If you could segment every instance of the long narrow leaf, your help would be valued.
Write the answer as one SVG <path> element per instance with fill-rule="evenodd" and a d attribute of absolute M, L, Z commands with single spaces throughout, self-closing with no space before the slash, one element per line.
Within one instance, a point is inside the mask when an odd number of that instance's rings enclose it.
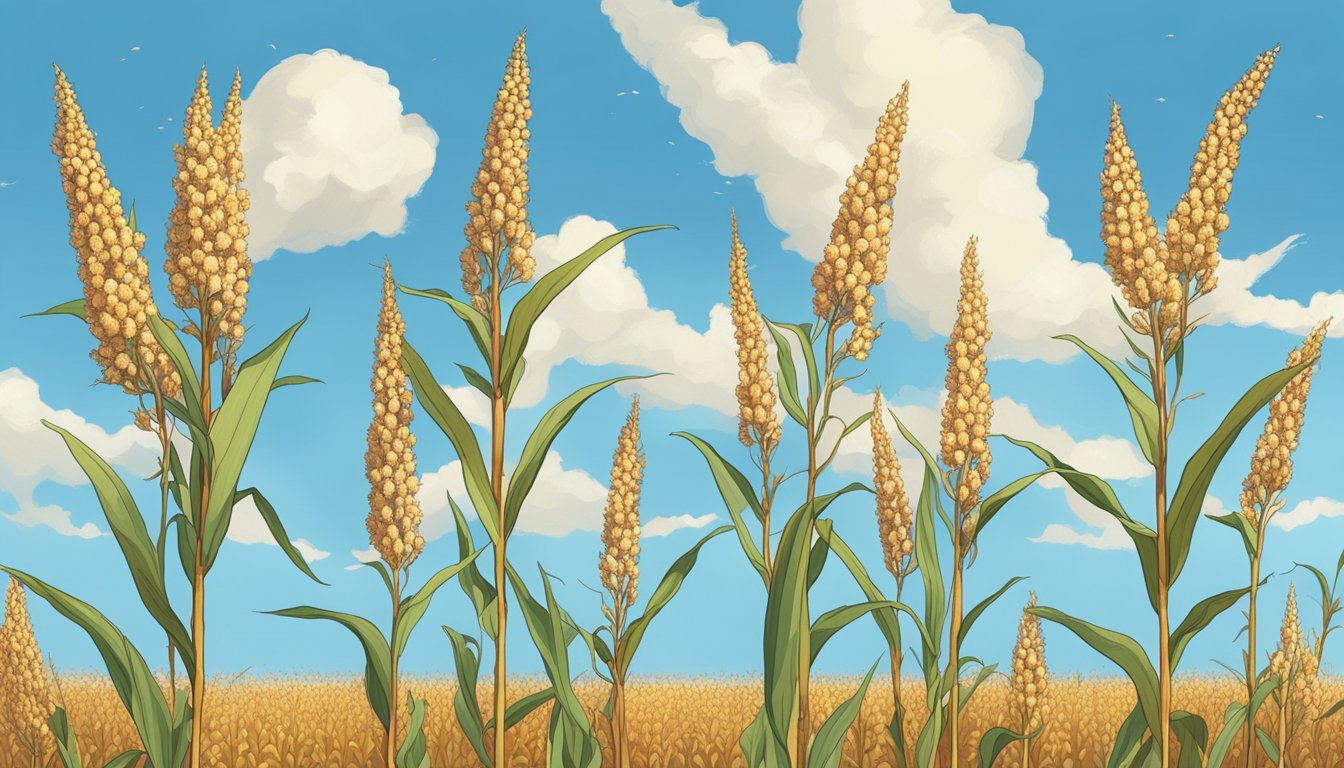
<path fill-rule="evenodd" d="M 986 731 L 982 737 L 978 749 L 978 768 L 992 768 L 995 761 L 1003 750 L 1014 742 L 1033 739 L 1041 732 L 1041 728 L 1030 734 L 1022 734 L 1001 726 L 995 726 Z"/>
<path fill-rule="evenodd" d="M 406 737 L 395 756 L 395 768 L 430 768 L 430 761 L 428 757 L 428 748 L 424 729 L 426 709 L 426 702 L 422 699 L 415 699 L 408 690 L 407 695 L 407 709 L 409 713 L 409 722 Z"/>
<path fill-rule="evenodd" d="M 1071 342 L 1081 349 L 1107 373 L 1121 394 L 1133 424 L 1134 432 L 1142 451 L 1150 464 L 1156 464 L 1158 441 L 1158 415 L 1156 405 L 1150 396 L 1141 389 L 1120 368 L 1117 364 L 1075 336 L 1067 334 L 1053 337 Z"/>
<path fill-rule="evenodd" d="M 325 586 L 327 583 L 316 577 L 300 551 L 292 543 L 274 507 L 257 488 L 253 487 L 235 493 L 234 506 L 250 496 L 266 524 L 275 542 L 298 569 L 314 581 Z"/>
<path fill-rule="evenodd" d="M 486 745 L 485 734 L 486 727 L 483 722 L 477 695 L 477 684 L 480 662 L 479 645 L 475 639 L 461 634 L 446 625 L 441 627 L 448 637 L 453 650 L 457 684 L 454 695 L 454 710 L 460 728 L 475 752 L 483 768 L 493 768 L 493 761 Z M 474 652 L 472 646 L 478 648 Z"/>
<path fill-rule="evenodd" d="M 855 693 L 839 705 L 825 720 L 816 733 L 808 754 L 808 765 L 817 768 L 839 768 L 845 736 L 860 712 L 862 702 L 871 681 L 877 665 L 881 660 L 880 656 L 870 668 Z"/>
<path fill-rule="evenodd" d="M 1223 592 L 1205 599 L 1195 605 L 1171 635 L 1170 644 L 1170 660 L 1173 673 L 1178 667 L 1183 654 L 1189 642 L 1218 616 L 1238 602 L 1249 593 L 1251 588 L 1247 587 Z"/>
<path fill-rule="evenodd" d="M 23 318 L 31 317 L 46 316 L 67 315 L 76 317 L 82 320 L 86 320 L 86 299 L 80 298 L 61 303 L 51 307 L 46 310 L 22 315 Z"/>
<path fill-rule="evenodd" d="M 958 643 L 960 647 L 965 647 L 965 641 L 973 624 L 988 607 L 1012 587 L 1027 577 L 1017 576 L 1010 579 L 998 590 L 980 602 L 965 614 L 960 630 Z"/>
<path fill-rule="evenodd" d="M 854 621 L 870 613 L 883 609 L 895 610 L 899 605 L 891 601 L 871 601 L 862 603 L 841 606 L 826 612 L 812 623 L 810 645 L 811 661 L 814 663 L 823 647 L 834 635 Z"/>
<path fill-rule="evenodd" d="M 484 362 L 488 365 L 490 361 L 490 335 L 488 321 L 483 314 L 470 305 L 452 297 L 448 292 L 438 288 L 416 289 L 398 284 L 399 290 L 406 294 L 441 301 L 448 305 L 463 322 L 481 355 Z"/>
<path fill-rule="evenodd" d="M 297 606 L 292 608 L 262 612 L 273 615 L 310 620 L 322 619 L 332 621 L 344 627 L 352 633 L 360 643 L 366 659 L 365 686 L 367 700 L 385 731 L 388 726 L 391 695 L 391 667 L 389 645 L 382 633 L 373 623 L 359 616 L 308 606 Z"/>
<path fill-rule="evenodd" d="M 479 567 L 473 559 L 459 575 L 458 584 L 470 600 L 477 613 L 478 623 L 482 630 L 490 639 L 495 640 L 498 620 L 497 616 L 496 589 L 481 573 Z M 462 511 L 450 494 L 445 494 L 454 516 L 460 559 L 465 559 L 474 551 L 475 547 L 466 519 Z"/>
<path fill-rule="evenodd" d="M 427 610 L 437 590 L 473 563 L 484 549 L 478 549 L 456 564 L 443 568 L 430 577 L 418 591 L 402 600 L 399 609 L 400 616 L 391 640 L 391 650 L 393 658 L 399 658 L 403 652 L 411 634 Z"/>
<path fill-rule="evenodd" d="M 774 341 L 776 350 L 776 358 L 779 368 L 779 390 L 780 400 L 787 413 L 794 421 L 805 429 L 807 428 L 806 413 L 799 396 L 796 367 L 789 341 L 779 332 L 774 324 L 766 323 Z"/>

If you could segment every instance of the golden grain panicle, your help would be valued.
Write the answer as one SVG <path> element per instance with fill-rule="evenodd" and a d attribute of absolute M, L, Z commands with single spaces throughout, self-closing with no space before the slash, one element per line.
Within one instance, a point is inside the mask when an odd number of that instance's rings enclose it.
<path fill-rule="evenodd" d="M 1017 640 L 1013 651 L 1012 666 L 1009 685 L 1016 708 L 1021 714 L 1023 732 L 1028 733 L 1042 725 L 1050 710 L 1048 697 L 1049 689 L 1048 671 L 1045 659 L 1045 647 L 1040 618 L 1024 610 L 1020 619 Z M 1032 592 L 1026 608 L 1034 607 L 1036 603 L 1036 594 Z"/>
<path fill-rule="evenodd" d="M 16 726 L 27 739 L 48 734 L 47 720 L 55 710 L 40 649 L 36 641 L 27 609 L 24 589 L 17 580 L 10 578 L 6 592 L 4 622 L 0 629 L 0 708 L 11 716 L 4 719 L 3 726 Z"/>
<path fill-rule="evenodd" d="M 511 283 L 531 281 L 535 268 L 535 259 L 531 252 L 536 235 L 527 217 L 529 194 L 528 165 L 530 131 L 527 123 L 532 115 L 530 100 L 530 73 L 526 56 L 525 33 L 520 33 L 514 44 L 486 131 L 481 163 L 471 188 L 471 197 L 466 206 L 468 221 L 464 229 L 466 244 L 460 255 L 464 289 L 477 309 L 484 311 L 487 305 L 488 283 L 482 284 L 487 269 L 492 270 L 489 279 L 502 279 L 501 289 Z M 500 265 L 505 249 L 507 253 L 506 264 Z"/>
<path fill-rule="evenodd" d="M 416 439 L 410 429 L 413 413 L 411 407 L 412 395 L 401 360 L 405 324 L 396 303 L 396 287 L 389 264 L 385 264 L 371 385 L 374 415 L 367 433 L 366 476 L 371 486 L 368 498 L 370 509 L 366 522 L 371 544 L 394 571 L 409 564 L 423 551 L 424 539 L 418 530 L 423 516 L 416 497 L 419 488 L 414 450 Z"/>
<path fill-rule="evenodd" d="M 768 456 L 778 444 L 781 434 L 780 420 L 775 410 L 776 398 L 775 383 L 768 364 L 768 356 L 764 335 L 764 324 L 758 309 L 747 271 L 747 251 L 739 236 L 737 218 L 732 213 L 732 242 L 729 267 L 731 312 L 735 333 L 739 374 L 736 394 L 739 407 L 739 438 L 746 447 L 760 442 L 762 454 Z"/>
<path fill-rule="evenodd" d="M 854 326 L 845 351 L 857 360 L 865 360 L 878 333 L 872 324 L 873 296 L 870 289 L 885 280 L 893 213 L 890 203 L 899 177 L 898 167 L 901 145 L 907 128 L 909 84 L 907 80 L 897 96 L 890 100 L 878 123 L 873 143 L 869 146 L 865 157 L 854 169 L 840 198 L 840 206 L 821 260 L 814 269 L 812 283 L 815 291 L 813 302 L 814 314 L 840 325 L 851 321 Z"/>
<path fill-rule="evenodd" d="M 1219 237 L 1230 225 L 1225 208 L 1231 194 L 1233 174 L 1239 162 L 1240 144 L 1247 132 L 1246 118 L 1258 102 L 1278 51 L 1277 46 L 1262 54 L 1233 88 L 1223 94 L 1207 127 L 1191 166 L 1187 191 L 1166 220 L 1166 242 L 1169 272 L 1191 275 L 1199 293 L 1208 293 L 1216 287 L 1217 281 L 1214 271 L 1219 261 Z"/>
<path fill-rule="evenodd" d="M 247 192 L 238 186 L 242 178 L 240 79 L 236 76 L 220 127 L 214 127 L 207 72 L 203 68 L 183 122 L 183 142 L 173 148 L 178 171 L 172 183 L 177 199 L 170 215 L 165 246 L 166 258 L 164 267 L 176 305 L 204 315 L 206 338 L 221 338 L 241 343 L 244 333 L 242 321 L 253 266 L 245 248 L 249 230 L 243 216 L 250 206 Z"/>
<path fill-rule="evenodd" d="M 881 391 L 875 392 L 870 427 L 873 446 L 873 472 L 878 528 L 883 551 L 885 568 L 900 582 L 904 580 L 913 552 L 913 513 L 900 472 L 900 465 L 883 420 Z"/>
<path fill-rule="evenodd" d="M 960 269 L 961 285 L 956 320 L 945 349 L 949 361 L 945 382 L 947 396 L 942 408 L 941 459 L 946 468 L 954 470 L 964 467 L 957 493 L 958 509 L 970 509 L 978 500 L 981 487 L 988 480 L 991 458 L 987 441 L 993 409 L 987 375 L 985 346 L 991 335 L 988 325 L 987 300 L 979 267 L 976 238 L 972 237 L 967 243 Z"/>
<path fill-rule="evenodd" d="M 1311 712 L 1318 704 L 1319 682 L 1317 678 L 1319 670 L 1319 663 L 1301 628 L 1294 586 L 1291 582 L 1285 608 L 1285 614 L 1281 625 L 1279 646 L 1270 657 L 1270 673 L 1279 677 L 1286 689 L 1287 699 L 1282 705 L 1286 708 L 1294 707 Z"/>
<path fill-rule="evenodd" d="M 1133 151 L 1128 142 L 1118 104 L 1113 102 L 1109 134 L 1100 181 L 1103 204 L 1101 214 L 1101 238 L 1105 247 L 1105 264 L 1128 304 L 1136 310 L 1147 310 L 1159 302 L 1178 303 L 1183 295 L 1178 275 L 1168 272 L 1165 248 L 1149 210 L 1149 201 L 1142 187 L 1142 177 Z"/>
<path fill-rule="evenodd" d="M 149 265 L 143 255 L 145 235 L 130 226 L 117 188 L 111 183 L 91 131 L 65 73 L 55 67 L 56 122 L 51 147 L 56 156 L 69 211 L 69 240 L 78 257 L 78 275 L 84 291 L 86 321 L 98 344 L 90 356 L 103 369 L 103 381 L 121 386 L 128 394 L 150 393 L 157 387 L 165 396 L 175 396 L 180 390 L 180 378 L 149 328 L 148 319 L 158 314 L 149 279 Z"/>
<path fill-rule="evenodd" d="M 620 432 L 613 459 L 608 497 L 604 513 L 604 525 L 602 534 L 603 552 L 599 560 L 599 571 L 602 583 L 621 607 L 632 605 L 637 598 L 640 546 L 639 502 L 643 473 L 646 463 L 640 444 L 639 419 L 639 399 L 635 396 L 628 417 Z"/>
<path fill-rule="evenodd" d="M 1292 477 L 1292 454 L 1298 445 L 1314 369 L 1314 363 L 1296 375 L 1272 401 L 1263 431 L 1257 441 L 1251 460 L 1251 466 L 1240 496 L 1240 511 L 1252 525 L 1258 527 L 1261 522 L 1261 512 L 1270 515 L 1283 505 L 1275 497 L 1286 488 Z M 1319 323 L 1302 345 L 1290 352 L 1285 366 L 1290 368 L 1319 357 L 1324 339 L 1332 318 Z"/>

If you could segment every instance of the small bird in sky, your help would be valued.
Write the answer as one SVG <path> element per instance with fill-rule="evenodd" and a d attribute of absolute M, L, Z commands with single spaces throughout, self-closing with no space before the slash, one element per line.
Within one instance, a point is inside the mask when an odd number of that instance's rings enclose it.
<path fill-rule="evenodd" d="M 133 46 L 129 49 L 133 52 L 139 52 L 141 49 L 141 47 L 137 45 L 138 46 Z"/>
<path fill-rule="evenodd" d="M 1165 36 L 1166 38 L 1171 39 L 1175 37 L 1175 35 L 1171 33 L 1167 33 Z"/>
<path fill-rule="evenodd" d="M 268 43 L 267 46 L 273 50 L 276 50 L 276 45 L 273 43 Z"/>
<path fill-rule="evenodd" d="M 0 188 L 4 188 L 12 186 L 16 183 L 15 182 L 9 181 L 0 181 Z"/>
<path fill-rule="evenodd" d="M 1314 117 L 1319 120 L 1323 120 L 1325 115 L 1317 114 Z"/>
<path fill-rule="evenodd" d="M 1158 97 L 1154 100 L 1159 103 L 1165 103 L 1166 101 L 1165 97 Z"/>

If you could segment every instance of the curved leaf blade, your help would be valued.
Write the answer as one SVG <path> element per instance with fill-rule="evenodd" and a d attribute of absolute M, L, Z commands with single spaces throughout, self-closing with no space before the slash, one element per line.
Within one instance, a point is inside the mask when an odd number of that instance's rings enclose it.
<path fill-rule="evenodd" d="M 473 651 L 471 646 L 480 647 L 475 639 L 461 634 L 444 624 L 442 629 L 448 637 L 453 650 L 456 679 L 457 683 L 454 694 L 454 710 L 460 728 L 475 752 L 483 768 L 493 768 L 493 761 L 486 745 L 485 734 L 487 726 L 483 723 L 477 695 L 477 683 L 479 675 L 480 655 L 478 651 Z"/>
<path fill-rule="evenodd" d="M 854 621 L 870 613 L 884 609 L 896 610 L 898 603 L 883 600 L 841 606 L 826 612 L 812 624 L 810 632 L 810 643 L 811 661 L 814 663 L 824 645 L 837 633 Z"/>
<path fill-rule="evenodd" d="M 986 731 L 982 737 L 978 749 L 978 768 L 992 768 L 995 761 L 1003 750 L 1014 742 L 1033 739 L 1042 732 L 1040 726 L 1032 734 L 1022 734 L 1001 726 L 996 726 Z"/>
<path fill-rule="evenodd" d="M 1156 465 L 1158 441 L 1158 418 L 1157 407 L 1152 398 L 1133 382 L 1117 364 L 1075 336 L 1068 334 L 1053 337 L 1070 342 L 1077 346 L 1105 371 L 1120 392 L 1130 415 L 1136 438 L 1145 457 L 1150 464 Z"/>
<path fill-rule="evenodd" d="M 257 488 L 251 487 L 234 494 L 234 507 L 246 498 L 251 498 L 268 528 L 274 541 L 286 555 L 293 565 L 314 581 L 325 586 L 330 586 L 316 577 L 300 551 L 292 543 L 274 507 Z"/>
<path fill-rule="evenodd" d="M 472 338 L 484 361 L 488 365 L 491 359 L 490 348 L 490 334 L 488 322 L 484 315 L 472 306 L 453 297 L 446 290 L 435 288 L 415 289 L 398 283 L 398 289 L 409 295 L 432 299 L 446 303 L 462 321 Z"/>
<path fill-rule="evenodd" d="M 856 692 L 829 715 L 818 730 L 808 754 L 808 765 L 818 768 L 838 768 L 846 734 L 859 714 L 862 702 L 881 656 L 870 668 Z"/>
<path fill-rule="evenodd" d="M 391 642 L 392 658 L 400 658 L 409 639 L 410 635 L 423 617 L 438 589 L 473 563 L 484 549 L 477 550 L 456 564 L 443 568 L 430 577 L 418 591 L 402 600 L 399 609 L 399 618 Z"/>
<path fill-rule="evenodd" d="M 343 626 L 352 633 L 361 645 L 366 659 L 365 678 L 365 689 L 368 702 L 385 730 L 388 726 L 391 695 L 391 660 L 388 642 L 379 629 L 371 622 L 359 616 L 308 606 L 297 606 L 292 608 L 261 612 L 267 614 L 309 620 L 328 620 Z"/>
<path fill-rule="evenodd" d="M 1016 576 L 1011 578 L 998 590 L 981 601 L 968 612 L 964 616 L 959 635 L 959 647 L 964 647 L 971 627 L 984 611 L 1012 587 L 1028 577 Z"/>
<path fill-rule="evenodd" d="M 87 320 L 86 311 L 86 299 L 80 298 L 58 304 L 43 311 L 25 314 L 20 317 L 24 318 L 31 317 L 65 315 L 76 317 L 82 320 Z"/>

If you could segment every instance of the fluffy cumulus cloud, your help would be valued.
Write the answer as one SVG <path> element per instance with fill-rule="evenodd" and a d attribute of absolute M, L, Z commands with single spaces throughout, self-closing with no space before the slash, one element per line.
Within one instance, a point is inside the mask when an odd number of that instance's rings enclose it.
<path fill-rule="evenodd" d="M 532 407 L 547 397 L 550 370 L 569 359 L 592 365 L 618 364 L 672 374 L 619 386 L 622 392 L 638 391 L 650 407 L 681 407 L 698 404 L 726 413 L 736 412 L 733 390 L 736 380 L 734 341 L 730 312 L 726 305 L 716 305 L 709 313 L 708 329 L 703 333 L 679 321 L 672 311 L 652 308 L 636 271 L 628 264 L 624 243 L 602 257 L 570 286 L 536 323 L 526 353 L 528 364 L 514 400 L 516 407 Z M 534 247 L 538 277 L 578 255 L 595 242 L 617 231 L 611 223 L 577 215 L 564 223 L 558 233 L 538 238 Z M 450 394 L 463 395 L 464 414 L 480 423 L 486 416 L 485 400 L 468 387 L 451 390 Z"/>
<path fill-rule="evenodd" d="M 89 484 L 87 478 L 73 458 L 59 435 L 42 425 L 44 420 L 61 427 L 76 436 L 111 464 L 134 475 L 147 476 L 154 471 L 158 454 L 157 439 L 129 424 L 112 433 L 66 409 L 55 409 L 42 400 L 39 384 L 16 367 L 0 372 L 0 450 L 0 488 L 13 498 L 17 508 L 1 514 L 21 526 L 47 526 L 62 535 L 91 538 L 106 534 L 92 521 L 77 522 L 70 511 L 58 505 L 37 503 L 34 499 L 35 490 L 46 481 L 70 487 Z"/>
<path fill-rule="evenodd" d="M 719 518 L 711 512 L 700 516 L 694 516 L 687 514 L 672 516 L 661 516 L 647 520 L 641 527 L 641 535 L 646 538 L 662 537 L 681 529 L 702 529 Z"/>
<path fill-rule="evenodd" d="M 1320 518 L 1339 517 L 1344 517 L 1344 501 L 1326 497 L 1316 497 L 1309 500 L 1300 501 L 1290 509 L 1279 513 L 1271 520 L 1271 524 L 1287 531 L 1311 523 Z"/>
<path fill-rule="evenodd" d="M 1044 75 L 1017 31 L 953 9 L 947 0 L 803 0 L 798 16 L 801 35 L 796 62 L 775 61 L 764 47 L 751 41 L 733 42 L 723 22 L 701 15 L 697 4 L 679 5 L 667 0 L 603 0 L 602 7 L 630 55 L 660 81 L 664 97 L 679 110 L 683 129 L 711 147 L 716 168 L 725 175 L 752 177 L 772 222 L 786 233 L 785 246 L 814 261 L 821 255 L 845 180 L 870 141 L 877 117 L 904 81 L 910 80 L 910 124 L 903 147 L 892 237 L 892 259 L 900 264 L 901 278 L 884 286 L 887 312 L 922 337 L 945 332 L 953 320 L 960 254 L 969 235 L 977 234 L 996 336 L 995 356 L 1058 362 L 1072 357 L 1077 350 L 1050 337 L 1064 331 L 1113 344 L 1108 351 L 1122 352 L 1110 305 L 1113 287 L 1101 266 L 1074 260 L 1068 245 L 1046 231 L 1047 199 L 1038 186 L 1036 168 L 1023 157 Z M 1300 332 L 1330 312 L 1341 315 L 1344 293 L 1318 294 L 1308 306 L 1264 296 L 1245 303 L 1251 286 L 1278 258 L 1270 256 L 1222 271 L 1214 322 L 1266 323 Z M 1225 287 L 1241 275 L 1249 279 L 1238 292 Z"/>
<path fill-rule="evenodd" d="M 234 508 L 226 538 L 232 541 L 244 544 L 261 544 L 277 546 L 271 533 L 254 501 L 250 496 L 241 503 L 237 504 Z M 293 544 L 309 564 L 330 557 L 330 552 L 323 551 L 305 538 L 292 539 Z"/>
<path fill-rule="evenodd" d="M 1244 259 L 1224 259 L 1218 269 L 1219 287 L 1204 300 L 1211 322 L 1235 324 L 1241 326 L 1261 325 L 1305 336 L 1325 317 L 1344 317 L 1344 291 L 1315 292 L 1305 305 L 1295 300 L 1255 294 L 1251 289 L 1263 276 L 1280 263 L 1303 238 L 1296 233 L 1263 252 L 1251 255 Z M 1344 323 L 1333 323 L 1327 335 L 1333 337 L 1344 337 Z"/>
<path fill-rule="evenodd" d="M 406 113 L 397 88 L 390 83 L 387 71 L 329 49 L 287 57 L 261 77 L 244 103 L 244 150 L 247 188 L 253 204 L 247 219 L 251 228 L 250 251 L 254 259 L 264 259 L 280 248 L 303 253 L 356 240 L 372 233 L 389 236 L 399 233 L 407 220 L 406 200 L 417 194 L 433 169 L 438 137 L 419 114 Z"/>

